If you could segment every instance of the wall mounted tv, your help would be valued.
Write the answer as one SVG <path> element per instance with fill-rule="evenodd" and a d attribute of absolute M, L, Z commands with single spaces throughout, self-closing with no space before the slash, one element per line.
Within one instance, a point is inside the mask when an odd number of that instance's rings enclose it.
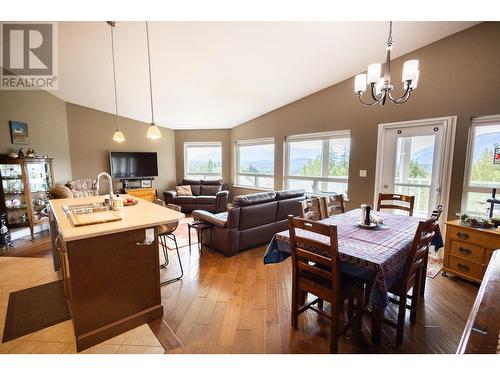
<path fill-rule="evenodd" d="M 110 152 L 109 156 L 110 160 L 111 177 L 118 179 L 131 179 L 150 178 L 158 176 L 157 152 Z"/>

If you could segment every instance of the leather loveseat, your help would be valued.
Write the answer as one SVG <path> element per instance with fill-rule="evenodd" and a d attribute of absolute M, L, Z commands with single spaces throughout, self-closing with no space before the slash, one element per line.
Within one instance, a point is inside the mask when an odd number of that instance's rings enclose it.
<path fill-rule="evenodd" d="M 285 190 L 274 192 L 267 192 L 237 196 L 233 198 L 232 206 L 227 212 L 215 214 L 202 210 L 193 211 L 193 218 L 213 224 L 212 233 L 212 245 L 214 249 L 228 256 L 232 256 L 243 250 L 267 243 L 271 240 L 274 234 L 288 228 L 288 215 L 300 215 L 300 202 L 306 198 L 303 190 Z"/>
<path fill-rule="evenodd" d="M 192 196 L 178 196 L 176 191 L 164 191 L 164 199 L 166 204 L 173 204 L 181 206 L 182 212 L 185 213 L 189 213 L 197 209 L 217 213 L 226 211 L 228 196 L 228 185 L 224 184 L 222 180 L 196 180 L 184 179 L 180 185 L 184 186 L 189 185 L 191 188 Z"/>

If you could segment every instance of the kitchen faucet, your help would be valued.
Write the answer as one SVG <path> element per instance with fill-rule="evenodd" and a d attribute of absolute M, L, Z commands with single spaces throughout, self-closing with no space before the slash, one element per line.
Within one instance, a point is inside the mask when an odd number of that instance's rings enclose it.
<path fill-rule="evenodd" d="M 107 178 L 109 182 L 109 190 L 110 202 L 110 206 L 112 207 L 114 199 L 115 200 L 114 196 L 113 191 L 112 177 L 107 173 L 106 172 L 102 172 L 100 173 L 99 173 L 96 179 L 96 187 L 97 193 L 99 193 L 100 179 L 103 176 L 107 177 Z"/>

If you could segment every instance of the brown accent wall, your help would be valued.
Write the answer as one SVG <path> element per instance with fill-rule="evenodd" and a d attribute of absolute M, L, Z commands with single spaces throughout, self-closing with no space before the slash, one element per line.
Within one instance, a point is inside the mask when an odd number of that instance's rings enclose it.
<path fill-rule="evenodd" d="M 353 77 L 234 128 L 231 132 L 231 141 L 268 137 L 276 137 L 275 155 L 276 189 L 282 189 L 283 169 L 283 142 L 286 135 L 347 129 L 351 131 L 351 154 L 349 180 L 350 207 L 355 207 L 364 202 L 372 202 L 373 196 L 378 124 L 453 115 L 457 115 L 457 129 L 454 152 L 451 189 L 449 204 L 449 216 L 454 215 L 460 208 L 468 131 L 472 117 L 500 113 L 500 75 L 498 71 L 500 64 L 500 22 L 486 22 L 448 37 L 394 60 L 391 71 L 396 95 L 402 92 L 400 80 L 403 61 L 410 59 L 419 59 L 421 76 L 418 87 L 409 102 L 400 106 L 389 103 L 384 106 L 363 107 L 358 101 L 353 91 Z M 366 178 L 359 177 L 359 169 L 366 169 L 368 174 Z M 236 194 L 247 193 L 247 189 L 235 189 Z M 381 59 L 383 54 L 383 45 L 381 45 Z M 397 40 L 394 48 L 398 49 Z"/>
<path fill-rule="evenodd" d="M 160 197 L 162 191 L 171 188 L 175 183 L 175 155 L 174 148 L 175 138 L 173 130 L 161 128 L 162 138 L 154 141 L 146 137 L 147 128 L 149 124 L 121 117 L 120 126 L 127 140 L 121 144 L 112 141 L 112 136 L 116 127 L 116 119 L 114 115 L 74 104 L 67 103 L 67 109 L 69 140 L 71 155 L 71 163 L 73 178 L 94 178 L 102 171 L 109 172 L 109 151 L 131 151 L 158 152 L 158 160 L 159 176 L 155 178 L 154 185 L 158 190 Z M 117 188 L 120 183 L 116 183 Z"/>
<path fill-rule="evenodd" d="M 45 91 L 24 90 L 20 91 L 0 90 L 0 153 L 8 154 L 22 147 L 25 153 L 28 147 L 34 148 L 37 154 L 43 155 L 47 154 L 54 159 L 54 171 L 56 183 L 64 183 L 71 178 L 71 165 L 67 126 L 66 105 L 64 101 Z M 13 120 L 28 123 L 29 145 L 13 145 L 11 142 L 9 122 Z"/>
<path fill-rule="evenodd" d="M 216 129 L 212 130 L 175 130 L 176 174 L 178 183 L 184 178 L 184 143 L 187 142 L 216 142 L 214 141 L 222 142 L 222 177 L 225 182 L 229 182 L 231 179 L 231 153 L 232 153 L 230 129 Z"/>

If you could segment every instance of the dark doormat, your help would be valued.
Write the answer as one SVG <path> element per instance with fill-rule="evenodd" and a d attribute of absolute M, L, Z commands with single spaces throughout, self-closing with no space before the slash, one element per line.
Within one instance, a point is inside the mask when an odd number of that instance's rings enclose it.
<path fill-rule="evenodd" d="M 2 341 L 5 342 L 70 319 L 70 314 L 65 300 L 63 280 L 57 281 L 10 293 Z"/>

